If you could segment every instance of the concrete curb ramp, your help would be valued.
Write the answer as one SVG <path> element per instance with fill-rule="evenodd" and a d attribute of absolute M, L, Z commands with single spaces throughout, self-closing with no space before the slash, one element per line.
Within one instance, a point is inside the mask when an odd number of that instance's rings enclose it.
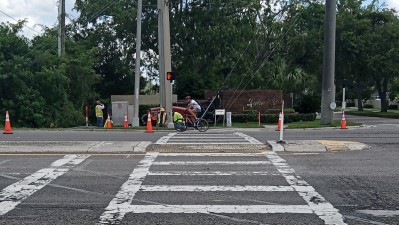
<path fill-rule="evenodd" d="M 272 147 L 273 151 L 278 152 L 286 151 L 287 152 L 330 152 L 343 151 L 362 150 L 371 149 L 371 146 L 358 142 L 346 141 L 322 140 L 293 140 L 289 141 L 285 141 L 285 143 L 278 143 L 275 141 L 267 141 Z"/>

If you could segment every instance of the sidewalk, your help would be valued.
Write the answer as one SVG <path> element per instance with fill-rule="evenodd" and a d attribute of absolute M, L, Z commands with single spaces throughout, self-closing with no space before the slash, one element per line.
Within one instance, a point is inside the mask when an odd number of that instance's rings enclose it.
<path fill-rule="evenodd" d="M 115 142 L 107 141 L 63 141 L 59 142 L 51 141 L 28 141 L 24 142 L 14 141 L 2 141 L 0 144 L 0 154 L 131 154 L 144 153 L 148 151 L 164 151 L 166 147 L 169 152 L 181 152 L 181 147 L 171 146 L 165 147 L 163 145 L 161 149 L 149 141 L 119 141 Z M 347 141 L 321 140 L 291 140 L 284 143 L 276 143 L 276 141 L 268 141 L 263 145 L 254 145 L 252 144 L 236 146 L 233 152 L 261 152 L 265 151 L 284 152 L 332 152 L 343 151 L 364 150 L 371 149 L 371 147 L 363 143 Z M 213 148 L 208 149 L 206 144 L 201 148 L 196 145 L 196 149 L 187 149 L 184 151 L 193 152 L 224 152 L 233 151 L 228 149 L 229 146 L 209 146 Z"/>
<path fill-rule="evenodd" d="M 17 141 L 2 141 L 0 144 L 0 154 L 130 154 L 141 153 L 145 152 L 147 147 L 152 143 L 148 141 L 78 141 L 25 141 L 21 142 Z"/>

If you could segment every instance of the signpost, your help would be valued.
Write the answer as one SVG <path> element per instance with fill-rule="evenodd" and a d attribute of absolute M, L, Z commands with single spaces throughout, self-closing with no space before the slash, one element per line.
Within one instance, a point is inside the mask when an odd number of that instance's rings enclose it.
<path fill-rule="evenodd" d="M 216 126 L 216 118 L 218 115 L 222 115 L 223 117 L 223 126 L 224 128 L 225 113 L 225 109 L 215 109 L 215 117 L 214 126 Z"/>

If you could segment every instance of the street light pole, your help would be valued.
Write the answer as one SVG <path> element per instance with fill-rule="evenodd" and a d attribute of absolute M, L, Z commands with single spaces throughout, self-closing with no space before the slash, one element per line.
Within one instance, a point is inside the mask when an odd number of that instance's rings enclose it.
<path fill-rule="evenodd" d="M 335 108 L 335 87 L 334 83 L 335 69 L 335 42 L 336 20 L 336 0 L 327 0 L 326 3 L 325 28 L 324 31 L 324 43 L 323 66 L 322 93 L 321 106 L 321 124 L 332 124 L 333 120 L 333 112 Z"/>
<path fill-rule="evenodd" d="M 137 13 L 137 21 L 136 42 L 136 50 L 135 71 L 135 80 L 134 97 L 135 95 L 134 104 L 134 112 L 132 126 L 135 127 L 139 127 L 139 99 L 140 79 L 140 68 L 141 48 L 141 21 L 142 15 L 141 17 L 142 11 L 142 0 L 138 0 Z"/>

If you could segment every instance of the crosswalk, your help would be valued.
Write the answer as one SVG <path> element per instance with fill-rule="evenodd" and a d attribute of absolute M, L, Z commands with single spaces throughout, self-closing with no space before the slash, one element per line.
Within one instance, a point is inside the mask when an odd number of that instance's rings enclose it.
<path fill-rule="evenodd" d="M 170 153 L 148 152 L 139 160 L 126 180 L 117 186 L 121 185 L 118 191 L 113 193 L 108 204 L 106 204 L 94 223 L 101 224 L 120 224 L 131 215 L 136 215 L 136 219 L 143 215 L 188 215 L 210 215 L 233 221 L 243 221 L 236 215 L 274 215 L 279 214 L 283 216 L 292 215 L 314 216 L 321 222 L 316 224 L 346 224 L 339 211 L 293 170 L 286 161 L 273 151 L 254 153 Z M 91 155 L 67 155 L 52 162 L 49 167 L 43 168 L 3 188 L 0 192 L 0 218 L 14 210 L 18 210 L 17 206 L 68 172 L 73 173 L 72 169 L 89 161 Z M 268 223 L 250 220 L 251 223 L 264 224 Z M 4 165 L 10 161 L 1 161 Z"/>
<path fill-rule="evenodd" d="M 100 224 L 114 224 L 120 222 L 126 213 L 143 214 L 141 213 L 170 214 L 207 213 L 224 214 L 273 214 L 277 213 L 310 214 L 316 214 L 326 224 L 345 224 L 343 217 L 334 207 L 319 194 L 305 181 L 298 176 L 293 169 L 288 166 L 286 162 L 275 153 L 271 152 L 270 153 L 252 154 L 237 154 L 233 153 L 229 154 L 206 154 L 211 157 L 230 156 L 252 157 L 261 155 L 266 157 L 261 161 L 170 161 L 170 157 L 178 157 L 182 156 L 195 157 L 203 157 L 203 154 L 163 153 L 147 153 L 145 157 L 139 165 L 132 173 L 129 178 L 105 210 L 100 219 Z M 194 165 L 211 165 L 209 164 L 228 165 L 268 165 L 272 164 L 284 178 L 288 184 L 283 186 L 232 185 L 146 185 L 142 182 L 150 176 L 155 176 L 166 172 L 149 170 L 151 166 L 162 165 L 162 166 L 179 165 L 187 167 Z M 138 192 L 172 192 L 176 193 L 187 192 L 295 192 L 300 195 L 307 204 L 301 205 L 278 205 L 274 204 L 258 205 L 197 205 L 189 204 L 183 205 L 162 204 L 136 205 L 131 203 Z M 195 176 L 201 174 L 201 172 L 174 171 L 174 174 L 162 174 L 168 176 Z M 223 173 L 214 170 L 214 174 L 209 173 L 206 175 L 219 176 L 222 181 L 224 176 L 230 176 L 233 174 Z M 160 156 L 165 161 L 159 161 L 155 160 Z M 245 174 L 235 173 L 234 176 Z M 251 176 L 259 175 L 255 173 Z M 247 170 L 245 175 L 249 174 Z"/>
<path fill-rule="evenodd" d="M 264 144 L 259 141 L 247 135 L 240 132 L 228 133 L 220 133 L 212 132 L 197 134 L 199 133 L 179 133 L 173 132 L 175 133 L 170 133 L 159 139 L 155 144 L 203 144 L 205 143 L 209 145 L 216 144 L 227 144 L 231 145 L 238 144 Z"/>

